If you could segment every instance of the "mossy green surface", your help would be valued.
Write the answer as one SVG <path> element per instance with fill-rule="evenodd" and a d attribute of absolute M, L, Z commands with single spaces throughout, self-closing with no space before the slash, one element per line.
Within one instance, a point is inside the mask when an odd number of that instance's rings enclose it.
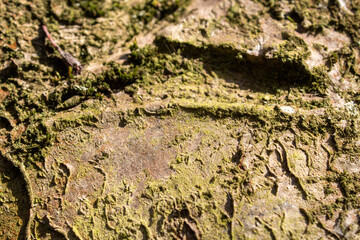
<path fill-rule="evenodd" d="M 175 24 L 193 1 L 141 1 L 131 4 L 119 1 L 24 1 L 0 1 L 0 8 L 0 95 L 0 149 L 3 156 L 0 187 L 0 236 L 5 238 L 68 239 L 179 239 L 256 239 L 325 238 L 336 239 L 357 237 L 359 209 L 358 190 L 359 123 L 358 108 L 359 96 L 355 90 L 338 88 L 331 71 L 338 71 L 344 83 L 356 85 L 359 77 L 358 30 L 357 20 L 359 11 L 354 1 L 345 9 L 333 1 L 326 5 L 324 1 L 256 1 L 262 8 L 255 14 L 249 14 L 243 1 L 235 1 L 225 10 L 222 18 L 230 28 L 244 31 L 255 38 L 265 33 L 259 27 L 263 19 L 294 27 L 298 32 L 283 30 L 278 43 L 261 47 L 255 55 L 248 46 L 224 42 L 220 43 L 185 41 L 160 34 L 151 46 L 139 47 L 135 38 L 149 32 L 157 24 Z M 83 61 L 85 66 L 101 62 L 99 69 L 89 67 L 82 76 L 67 75 L 68 71 L 37 29 L 45 22 L 62 47 Z M 310 44 L 302 33 L 311 34 L 315 37 L 333 29 L 348 36 L 352 42 L 329 52 L 324 44 Z M 325 61 L 314 67 L 308 65 L 316 49 Z M 119 47 L 127 50 L 126 61 L 121 62 L 115 53 Z M 333 103 L 337 95 L 346 103 L 341 107 Z M 70 34 L 63 29 L 72 29 Z"/>

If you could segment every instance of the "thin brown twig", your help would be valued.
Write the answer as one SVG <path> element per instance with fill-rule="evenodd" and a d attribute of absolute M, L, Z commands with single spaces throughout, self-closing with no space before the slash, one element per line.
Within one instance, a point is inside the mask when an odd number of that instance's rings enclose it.
<path fill-rule="evenodd" d="M 82 66 L 80 62 L 76 59 L 69 53 L 64 51 L 55 43 L 51 37 L 50 33 L 49 33 L 47 28 L 46 25 L 42 25 L 42 28 L 46 36 L 47 36 L 51 43 L 57 50 L 60 54 L 67 65 L 72 68 L 72 71 L 74 75 L 78 75 L 81 74 L 82 68 Z"/>

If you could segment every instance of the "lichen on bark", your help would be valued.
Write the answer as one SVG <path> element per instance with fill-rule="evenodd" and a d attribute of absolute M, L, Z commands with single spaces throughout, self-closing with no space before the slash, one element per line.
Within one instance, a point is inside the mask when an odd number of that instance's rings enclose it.
<path fill-rule="evenodd" d="M 359 237 L 359 168 L 358 164 L 359 150 L 359 38 L 357 1 L 264 1 L 260 0 L 124 1 L 0 1 L 0 126 L 1 171 L 0 178 L 0 238 L 59 239 L 180 239 L 274 239 L 300 238 L 353 239 Z M 39 27 L 45 23 L 59 46 L 81 60 L 84 68 L 80 76 L 72 76 Z"/>

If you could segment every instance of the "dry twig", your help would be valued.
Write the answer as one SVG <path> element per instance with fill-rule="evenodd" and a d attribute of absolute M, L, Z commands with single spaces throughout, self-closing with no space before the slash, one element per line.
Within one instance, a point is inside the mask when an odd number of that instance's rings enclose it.
<path fill-rule="evenodd" d="M 42 25 L 42 28 L 46 35 L 49 39 L 53 46 L 55 47 L 62 57 L 64 61 L 72 70 L 74 75 L 78 75 L 81 74 L 82 66 L 80 62 L 76 59 L 69 53 L 64 51 L 52 40 L 51 36 L 48 31 L 47 27 L 44 25 Z"/>

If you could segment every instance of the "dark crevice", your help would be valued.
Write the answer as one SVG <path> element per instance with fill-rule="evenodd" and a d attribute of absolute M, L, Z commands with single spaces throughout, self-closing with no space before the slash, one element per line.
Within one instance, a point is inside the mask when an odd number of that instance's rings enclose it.
<path fill-rule="evenodd" d="M 17 239 L 21 240 L 25 239 L 26 235 L 27 227 L 30 217 L 30 201 L 29 196 L 27 192 L 26 183 L 24 179 L 20 170 L 16 168 L 13 164 L 4 157 L 0 156 L 0 175 L 2 179 L 8 179 L 6 183 L 6 187 L 10 190 L 9 194 L 16 198 L 16 204 L 18 208 L 17 212 L 17 216 L 22 220 L 22 223 Z M 7 227 L 12 229 L 10 231 L 14 230 L 13 227 L 17 225 L 18 221 L 5 214 L 0 217 L 3 225 L 2 228 L 3 232 Z M 2 201 L 0 204 L 2 206 L 7 203 Z M 10 221 L 14 220 L 15 222 Z M 6 176 L 5 178 L 2 176 Z"/>
<path fill-rule="evenodd" d="M 190 43 L 174 41 L 160 35 L 154 42 L 160 53 L 176 53 L 180 52 L 184 57 L 191 59 L 201 59 L 204 63 L 205 70 L 210 74 L 214 71 L 218 76 L 224 75 L 224 72 L 237 73 L 240 81 L 236 82 L 240 87 L 262 92 L 273 92 L 279 89 L 289 90 L 294 87 L 305 87 L 311 89 L 313 82 L 319 80 L 306 66 L 303 61 L 306 57 L 306 50 L 303 55 L 292 59 L 281 55 L 277 56 L 277 50 L 273 57 L 266 56 L 274 54 L 274 49 L 261 49 L 259 56 L 251 55 L 245 50 L 240 50 L 235 48 L 231 45 L 225 44 L 216 46 L 212 45 L 195 46 Z M 287 41 L 287 45 L 284 47 L 295 48 L 297 45 L 306 49 L 306 44 L 298 38 L 284 34 L 283 39 Z"/>

